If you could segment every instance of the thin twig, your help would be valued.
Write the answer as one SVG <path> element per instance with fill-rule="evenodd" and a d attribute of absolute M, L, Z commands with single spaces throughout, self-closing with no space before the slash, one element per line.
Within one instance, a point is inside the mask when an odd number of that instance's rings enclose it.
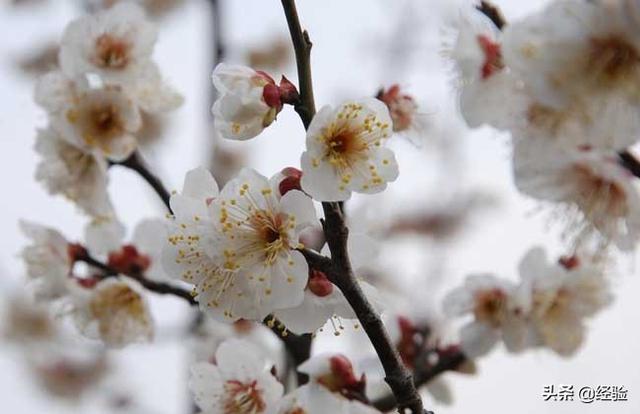
<path fill-rule="evenodd" d="M 331 266 L 311 252 L 302 250 L 308 260 L 317 260 L 314 264 L 326 267 L 325 272 L 331 281 L 340 289 L 351 306 L 372 343 L 385 370 L 385 380 L 391 388 L 398 403 L 399 412 L 403 413 L 405 409 L 410 409 L 413 414 L 421 414 L 425 412 L 421 399 L 413 383 L 413 377 L 403 364 L 379 316 L 367 299 L 359 285 L 352 270 L 347 249 L 348 230 L 345 224 L 341 203 L 330 203 L 324 202 L 323 207 L 325 215 L 324 232 L 331 254 Z M 295 51 L 298 73 L 300 101 L 295 108 L 307 129 L 315 113 L 310 62 L 311 43 L 307 32 L 302 30 L 294 0 L 281 0 Z"/>
<path fill-rule="evenodd" d="M 149 169 L 139 152 L 136 151 L 128 158 L 122 161 L 111 163 L 114 165 L 120 165 L 135 171 L 150 185 L 161 199 L 164 204 L 169 211 L 169 212 L 173 213 L 170 206 L 170 198 L 171 196 L 159 178 L 153 173 Z"/>
<path fill-rule="evenodd" d="M 311 347 L 313 338 L 311 334 L 307 334 L 297 335 L 292 333 L 287 330 L 284 324 L 271 315 L 269 315 L 264 319 L 263 323 L 272 330 L 273 333 L 281 339 L 284 344 L 288 354 L 294 367 L 297 367 L 309 358 L 311 353 Z M 307 383 L 309 378 L 307 374 L 297 372 L 297 384 L 300 385 Z"/>
<path fill-rule="evenodd" d="M 620 162 L 630 173 L 637 177 L 640 177 L 640 162 L 630 151 L 626 150 L 619 153 Z"/>
<path fill-rule="evenodd" d="M 480 2 L 480 4 L 476 6 L 477 11 L 478 10 L 490 19 L 499 30 L 503 29 L 507 22 L 499 8 L 490 2 L 484 0 Z"/>
<path fill-rule="evenodd" d="M 149 291 L 159 294 L 171 295 L 182 298 L 192 305 L 196 305 L 197 303 L 190 291 L 180 287 L 166 283 L 154 281 L 146 278 L 142 274 L 136 273 L 122 273 L 93 257 L 88 252 L 77 256 L 75 260 L 80 261 L 103 271 L 105 278 L 116 276 L 120 274 L 137 281 L 139 283 Z"/>

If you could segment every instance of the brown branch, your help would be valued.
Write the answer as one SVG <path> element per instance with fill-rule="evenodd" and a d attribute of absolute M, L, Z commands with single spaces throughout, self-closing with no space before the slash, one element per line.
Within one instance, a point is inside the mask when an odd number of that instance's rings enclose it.
<path fill-rule="evenodd" d="M 311 334 L 307 334 L 297 335 L 287 331 L 286 326 L 271 315 L 269 315 L 264 319 L 263 323 L 272 330 L 273 333 L 281 339 L 284 344 L 289 356 L 295 367 L 297 367 L 309 358 L 311 353 L 311 347 L 313 338 Z M 300 385 L 307 383 L 309 378 L 307 374 L 297 372 L 297 384 Z"/>
<path fill-rule="evenodd" d="M 164 186 L 160 179 L 153 173 L 149 169 L 139 152 L 135 151 L 129 158 L 119 162 L 113 162 L 112 165 L 120 165 L 135 171 L 150 185 L 161 199 L 164 204 L 169 211 L 169 212 L 173 213 L 170 206 L 170 194 Z"/>
<path fill-rule="evenodd" d="M 192 305 L 196 305 L 197 304 L 190 291 L 177 286 L 162 282 L 153 281 L 146 278 L 142 274 L 136 273 L 131 273 L 127 274 L 121 273 L 115 269 L 91 256 L 88 252 L 76 256 L 76 261 L 77 260 L 104 271 L 103 278 L 114 277 L 120 274 L 137 281 L 139 283 L 148 290 L 158 294 L 171 295 L 182 298 Z"/>
<path fill-rule="evenodd" d="M 632 174 L 637 177 L 640 177 L 640 162 L 629 150 L 625 150 L 618 154 L 622 165 L 624 167 Z"/>
<path fill-rule="evenodd" d="M 308 32 L 302 30 L 296 7 L 295 0 L 281 0 L 295 52 L 296 61 L 300 96 L 299 102 L 294 105 L 295 109 L 307 130 L 315 113 L 315 106 L 312 83 L 310 59 L 312 44 L 309 37 Z"/>
<path fill-rule="evenodd" d="M 405 409 L 410 409 L 413 414 L 421 414 L 425 412 L 421 399 L 413 383 L 413 377 L 403 364 L 399 355 L 392 343 L 379 316 L 364 294 L 358 283 L 352 270 L 347 249 L 348 230 L 345 224 L 341 203 L 330 203 L 324 202 L 323 207 L 325 213 L 324 232 L 331 254 L 331 266 L 308 251 L 303 253 L 307 259 L 319 259 L 316 263 L 326 266 L 326 273 L 330 280 L 340 289 L 351 306 L 372 343 L 385 370 L 385 380 L 391 388 L 398 403 L 399 412 L 403 413 Z M 281 0 L 288 25 L 296 57 L 300 96 L 300 101 L 295 108 L 307 129 L 315 113 L 310 62 L 311 43 L 307 32 L 302 31 L 294 0 Z"/>
<path fill-rule="evenodd" d="M 436 377 L 446 372 L 455 370 L 459 367 L 466 361 L 466 357 L 460 352 L 455 352 L 448 354 L 442 354 L 435 365 L 428 365 L 422 369 L 416 369 L 414 373 L 414 383 L 417 388 L 427 384 Z M 390 394 L 372 402 L 372 405 L 380 411 L 390 411 L 396 408 L 398 405 L 397 401 L 393 394 Z"/>

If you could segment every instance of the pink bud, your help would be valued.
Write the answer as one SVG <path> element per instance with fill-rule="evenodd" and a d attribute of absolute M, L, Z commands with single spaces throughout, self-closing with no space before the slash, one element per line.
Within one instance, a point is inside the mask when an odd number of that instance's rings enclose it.
<path fill-rule="evenodd" d="M 308 283 L 307 287 L 313 294 L 319 297 L 325 297 L 329 295 L 333 292 L 334 286 L 329 280 L 326 275 L 322 272 L 315 270 L 311 270 L 309 276 Z"/>
<path fill-rule="evenodd" d="M 122 247 L 120 251 L 112 252 L 108 255 L 108 265 L 119 272 L 126 274 L 140 274 L 149 268 L 151 264 L 151 261 L 149 257 L 140 253 L 134 245 L 126 245 Z"/>
<path fill-rule="evenodd" d="M 575 255 L 571 256 L 568 256 L 562 257 L 558 260 L 559 264 L 563 266 L 566 270 L 572 270 L 579 266 L 580 262 L 579 258 Z"/>
<path fill-rule="evenodd" d="M 299 94 L 295 85 L 291 82 L 284 76 L 281 77 L 279 88 L 280 92 L 280 96 L 282 103 L 294 105 L 299 101 Z"/>
<path fill-rule="evenodd" d="M 265 102 L 269 107 L 274 108 L 278 111 L 282 108 L 282 103 L 280 97 L 280 91 L 277 85 L 269 83 L 269 84 L 265 85 L 263 91 L 263 98 Z"/>

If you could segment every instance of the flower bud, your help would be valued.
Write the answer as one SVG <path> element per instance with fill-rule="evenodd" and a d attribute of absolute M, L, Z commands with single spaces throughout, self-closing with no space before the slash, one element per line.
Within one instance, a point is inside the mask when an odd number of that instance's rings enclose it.
<path fill-rule="evenodd" d="M 299 101 L 299 94 L 295 85 L 291 82 L 284 76 L 282 76 L 279 87 L 280 97 L 281 102 L 285 104 L 289 104 L 294 105 Z"/>
<path fill-rule="evenodd" d="M 326 275 L 322 272 L 311 269 L 309 275 L 308 283 L 307 288 L 315 295 L 319 297 L 324 297 L 329 295 L 333 292 L 334 286 L 329 280 Z"/>

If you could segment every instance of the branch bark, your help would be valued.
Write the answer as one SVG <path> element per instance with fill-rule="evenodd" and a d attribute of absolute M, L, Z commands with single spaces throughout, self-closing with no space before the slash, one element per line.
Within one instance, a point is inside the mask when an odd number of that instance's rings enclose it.
<path fill-rule="evenodd" d="M 425 412 L 421 399 L 414 385 L 412 375 L 403 364 L 379 316 L 367 299 L 357 281 L 352 269 L 347 248 L 348 230 L 344 220 L 341 204 L 324 202 L 323 206 L 325 217 L 323 225 L 326 239 L 331 253 L 331 265 L 308 251 L 302 251 L 307 259 L 317 259 L 316 265 L 322 264 L 326 269 L 325 273 L 342 292 L 355 313 L 372 343 L 385 370 L 385 381 L 389 384 L 398 403 L 398 409 L 401 414 L 408 408 L 413 414 L 421 414 Z M 307 32 L 302 30 L 294 0 L 282 0 L 283 7 L 295 52 L 297 65 L 300 97 L 300 102 L 294 106 L 307 129 L 315 114 L 310 61 L 311 43 Z"/>
<path fill-rule="evenodd" d="M 168 210 L 172 213 L 169 200 L 171 195 L 164 186 L 160 179 L 155 174 L 151 172 L 146 163 L 138 151 L 136 151 L 128 158 L 122 161 L 111 163 L 114 165 L 120 165 L 128 168 L 136 172 L 152 187 Z"/>

